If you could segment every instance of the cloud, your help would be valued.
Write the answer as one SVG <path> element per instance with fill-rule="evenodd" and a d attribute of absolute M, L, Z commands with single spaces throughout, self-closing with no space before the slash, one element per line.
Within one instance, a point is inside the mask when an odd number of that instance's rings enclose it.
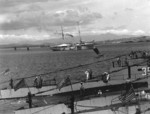
<path fill-rule="evenodd" d="M 129 34 L 131 32 L 129 30 L 125 29 L 121 30 L 109 30 L 106 32 L 110 33 L 123 35 L 124 34 Z"/>
<path fill-rule="evenodd" d="M 0 13 L 2 14 L 6 14 L 15 13 L 22 12 L 28 10 L 32 11 L 36 9 L 36 11 L 39 7 L 38 6 L 43 3 L 44 5 L 44 3 L 47 4 L 45 3 L 49 1 L 47 0 L 0 0 Z"/>
<path fill-rule="evenodd" d="M 132 32 L 126 29 L 119 30 L 111 29 L 109 30 L 92 30 L 91 33 L 96 34 L 107 34 L 108 33 L 120 35 L 130 34 Z"/>
<path fill-rule="evenodd" d="M 102 18 L 101 14 L 100 14 L 96 12 L 80 12 L 80 10 L 70 9 L 66 9 L 68 10 L 57 11 L 53 13 L 49 13 L 42 11 L 28 11 L 20 13 L 16 15 L 9 15 L 9 17 L 6 17 L 10 19 L 10 21 L 9 22 L 5 22 L 0 25 L 0 28 L 3 30 L 14 30 L 25 29 L 32 28 L 32 27 L 37 29 L 42 28 L 42 29 L 47 28 L 54 26 L 61 26 L 59 25 L 68 26 L 74 26 L 78 21 L 82 21 L 81 25 L 85 24 L 89 24 L 98 19 Z M 35 9 L 38 9 L 38 7 L 35 7 Z"/>
<path fill-rule="evenodd" d="M 55 16 L 58 17 L 59 17 L 61 23 L 66 26 L 73 25 L 78 22 L 83 22 L 80 24 L 88 24 L 94 21 L 94 20 L 102 18 L 102 15 L 99 13 L 95 12 L 91 12 L 88 10 L 84 10 L 84 11 L 79 9 L 75 10 L 77 9 L 66 9 L 68 10 L 60 11 L 56 11 L 56 12 Z"/>
<path fill-rule="evenodd" d="M 115 28 L 117 29 L 125 29 L 126 27 L 126 25 L 121 25 L 117 27 Z"/>
<path fill-rule="evenodd" d="M 4 23 L 7 22 L 5 23 L 10 22 L 10 18 L 9 20 L 6 15 L 0 15 L 0 24 L 3 23 Z"/>
<path fill-rule="evenodd" d="M 130 8 L 125 8 L 125 11 L 134 11 L 134 9 Z"/>
<path fill-rule="evenodd" d="M 105 27 L 101 30 L 105 30 L 116 29 L 112 26 L 108 26 L 106 27 Z"/>
<path fill-rule="evenodd" d="M 37 27 L 37 28 L 41 26 L 42 18 L 43 20 L 45 16 L 44 12 L 40 12 L 36 11 L 38 12 L 32 11 L 34 12 L 30 11 L 30 13 L 28 12 L 18 13 L 20 14 L 14 15 L 13 14 L 8 16 L 7 15 L 7 19 L 9 19 L 9 22 L 7 22 L 1 23 L 0 28 L 5 31 L 6 29 L 6 31 L 8 30 L 12 30 L 16 29 L 14 30 L 25 29 L 32 28 Z"/>
<path fill-rule="evenodd" d="M 116 16 L 119 14 L 116 12 L 112 13 Z"/>
<path fill-rule="evenodd" d="M 61 32 L 60 25 L 64 25 L 64 31 L 66 32 L 77 33 L 76 26 L 78 21 L 80 24 L 80 28 L 82 33 L 93 34 L 103 34 L 107 33 L 122 34 L 143 34 L 147 33 L 150 29 L 149 22 L 150 24 L 150 17 L 149 13 L 150 9 L 150 2 L 147 2 L 147 0 L 136 0 L 132 1 L 126 0 L 114 0 L 110 2 L 109 0 L 53 0 L 0 0 L 0 33 L 19 35 L 24 34 L 30 34 L 28 37 L 32 39 L 32 35 L 41 33 L 46 34 L 53 34 L 55 30 Z M 16 36 L 20 38 L 26 36 L 20 36 L 22 37 Z"/>
<path fill-rule="evenodd" d="M 137 30 L 132 33 L 134 35 L 142 35 L 147 34 L 142 30 Z"/>
<path fill-rule="evenodd" d="M 15 34 L 0 34 L 0 40 L 6 40 L 7 39 L 7 40 L 12 40 L 13 41 L 13 40 L 19 40 L 20 39 L 20 40 L 23 39 L 23 40 L 41 40 L 42 37 L 43 39 L 49 39 L 50 35 L 47 34 L 43 34 L 43 35 L 29 35 L 29 34 L 15 35 Z M 22 38 L 20 39 L 20 38 Z"/>
<path fill-rule="evenodd" d="M 37 11 L 43 11 L 44 9 L 40 6 L 36 4 L 32 4 L 28 5 L 23 7 L 22 6 L 20 10 L 17 11 L 20 12 L 27 12 L 28 10 L 28 12 L 32 11 L 30 12 Z"/>
<path fill-rule="evenodd" d="M 91 33 L 96 34 L 107 34 L 108 33 L 120 35 L 143 35 L 150 34 L 145 32 L 142 30 L 137 30 L 133 31 L 126 29 L 119 29 L 121 30 L 117 29 L 119 30 L 115 29 L 111 29 L 107 30 L 92 30 Z M 89 31 L 89 33 L 90 33 L 90 32 Z"/>
<path fill-rule="evenodd" d="M 121 25 L 116 27 L 112 26 L 108 26 L 103 28 L 102 30 L 122 30 L 126 28 L 126 25 Z"/>
<path fill-rule="evenodd" d="M 31 4 L 41 2 L 46 2 L 49 0 L 0 0 L 0 7 L 12 7 L 23 4 Z"/>

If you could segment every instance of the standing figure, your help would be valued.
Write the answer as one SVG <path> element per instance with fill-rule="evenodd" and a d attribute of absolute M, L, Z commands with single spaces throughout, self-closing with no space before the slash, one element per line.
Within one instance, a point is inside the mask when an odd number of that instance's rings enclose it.
<path fill-rule="evenodd" d="M 115 66 L 115 62 L 113 60 L 112 63 L 113 69 Z"/>
<path fill-rule="evenodd" d="M 38 77 L 36 77 L 34 81 L 34 84 L 37 89 L 38 87 Z"/>
<path fill-rule="evenodd" d="M 29 108 L 32 108 L 32 96 L 31 92 L 28 92 L 28 96 L 27 103 L 29 104 Z"/>
<path fill-rule="evenodd" d="M 141 110 L 138 108 L 136 108 L 136 110 L 135 114 L 141 114 Z"/>
<path fill-rule="evenodd" d="M 34 84 L 36 88 L 41 88 L 43 83 L 43 79 L 40 77 L 36 77 L 34 81 Z"/>
<path fill-rule="evenodd" d="M 127 57 L 125 57 L 125 62 L 124 60 L 125 66 L 128 66 L 129 65 Z"/>
<path fill-rule="evenodd" d="M 9 85 L 10 85 L 11 89 L 15 88 L 14 87 L 13 83 L 13 79 L 11 78 Z"/>
<path fill-rule="evenodd" d="M 43 82 L 43 80 L 40 76 L 39 79 L 39 84 L 38 82 L 39 88 L 42 88 Z"/>
<path fill-rule="evenodd" d="M 88 80 L 92 79 L 92 70 L 91 69 L 87 69 L 85 72 L 86 76 L 86 80 Z"/>
<path fill-rule="evenodd" d="M 110 77 L 108 73 L 107 72 L 104 72 L 103 76 L 102 74 L 102 80 L 104 83 L 108 83 L 108 82 L 110 79 Z"/>
<path fill-rule="evenodd" d="M 136 51 L 135 56 L 135 58 L 138 59 L 138 55 Z"/>
<path fill-rule="evenodd" d="M 121 66 L 121 61 L 119 56 L 117 59 L 117 63 L 120 68 Z"/>
<path fill-rule="evenodd" d="M 84 82 L 79 83 L 81 84 L 80 91 L 80 96 L 82 96 L 83 98 L 85 90 L 83 83 Z"/>

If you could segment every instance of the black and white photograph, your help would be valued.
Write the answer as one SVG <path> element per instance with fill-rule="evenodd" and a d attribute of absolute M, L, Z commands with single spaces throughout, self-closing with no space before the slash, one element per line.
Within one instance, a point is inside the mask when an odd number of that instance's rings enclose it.
<path fill-rule="evenodd" d="M 0 114 L 150 114 L 150 0 L 0 0 Z"/>

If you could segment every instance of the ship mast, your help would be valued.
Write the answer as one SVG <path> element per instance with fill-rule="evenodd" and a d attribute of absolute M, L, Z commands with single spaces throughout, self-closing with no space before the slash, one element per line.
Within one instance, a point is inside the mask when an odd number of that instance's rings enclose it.
<path fill-rule="evenodd" d="M 63 41 L 64 39 L 64 34 L 62 25 L 61 25 L 62 37 Z"/>
<path fill-rule="evenodd" d="M 77 22 L 78 31 L 80 40 L 80 43 L 82 43 L 81 34 L 80 36 L 80 31 L 79 22 Z"/>

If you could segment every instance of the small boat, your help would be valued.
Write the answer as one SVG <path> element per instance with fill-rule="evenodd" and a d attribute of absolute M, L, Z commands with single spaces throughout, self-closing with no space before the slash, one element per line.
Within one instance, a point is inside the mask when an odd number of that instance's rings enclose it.
<path fill-rule="evenodd" d="M 55 51 L 63 51 L 76 50 L 84 50 L 93 49 L 94 47 L 94 42 L 80 42 L 82 43 L 77 43 L 73 45 L 74 44 L 62 44 L 51 47 L 52 50 Z"/>
<path fill-rule="evenodd" d="M 73 44 L 59 44 L 61 45 L 57 45 L 50 48 L 54 51 L 64 51 L 73 50 L 75 48 L 71 45 Z"/>

